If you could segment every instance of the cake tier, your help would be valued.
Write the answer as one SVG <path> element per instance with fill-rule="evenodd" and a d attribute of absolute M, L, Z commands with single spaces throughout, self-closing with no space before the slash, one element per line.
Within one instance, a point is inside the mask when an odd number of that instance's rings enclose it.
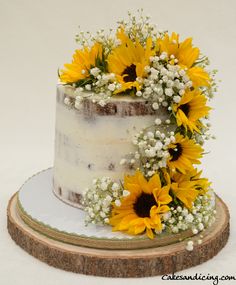
<path fill-rule="evenodd" d="M 56 124 L 55 147 L 54 176 L 54 190 L 55 194 L 68 203 L 72 203 L 77 206 L 80 204 L 82 196 L 87 187 L 91 185 L 94 178 L 100 178 L 104 176 L 108 176 L 117 181 L 123 179 L 124 173 L 131 172 L 133 169 L 124 169 L 124 166 L 120 165 L 120 160 L 133 151 L 132 139 L 135 133 L 153 124 L 156 117 L 164 119 L 166 113 L 160 110 L 154 111 L 149 102 L 129 96 L 114 96 L 105 107 L 101 107 L 98 103 L 93 103 L 89 96 L 81 103 L 79 108 L 69 107 L 63 102 L 66 96 L 74 97 L 74 92 L 59 84 L 57 88 Z"/>

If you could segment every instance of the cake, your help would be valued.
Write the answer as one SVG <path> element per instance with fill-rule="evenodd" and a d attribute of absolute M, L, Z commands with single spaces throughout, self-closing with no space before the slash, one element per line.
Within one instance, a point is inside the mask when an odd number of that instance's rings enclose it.
<path fill-rule="evenodd" d="M 208 153 L 203 142 L 215 137 L 210 133 L 210 101 L 217 90 L 215 77 L 216 71 L 209 68 L 209 59 L 201 53 L 199 48 L 194 45 L 192 38 L 182 39 L 178 33 L 157 30 L 156 26 L 151 24 L 149 18 L 143 15 L 141 10 L 138 17 L 130 13 L 127 21 L 119 21 L 117 29 L 107 32 L 100 30 L 94 35 L 88 32 L 80 32 L 76 37 L 78 46 L 70 63 L 59 69 L 56 100 L 56 121 L 54 166 L 37 173 L 28 179 L 9 201 L 7 212 L 7 223 L 8 231 L 14 241 L 31 255 L 48 264 L 67 271 L 89 275 L 112 277 L 143 277 L 159 275 L 164 276 L 197 265 L 214 257 L 225 245 L 229 236 L 230 222 L 229 211 L 224 203 L 214 192 L 211 182 L 204 176 L 201 158 Z"/>
<path fill-rule="evenodd" d="M 78 108 L 71 108 L 64 104 L 65 98 L 73 98 L 72 90 L 59 85 L 57 96 L 57 109 L 56 126 L 55 147 L 54 180 L 54 188 L 55 194 L 63 200 L 77 206 L 81 206 L 82 197 L 86 189 L 96 177 L 101 177 L 108 176 L 116 181 L 123 178 L 124 168 L 120 163 L 124 156 L 135 150 L 131 142 L 132 138 L 138 130 L 152 124 L 158 114 L 165 119 L 165 112 L 158 110 L 154 111 L 150 103 L 141 99 L 130 98 L 130 96 L 116 96 L 110 99 L 106 106 L 102 107 L 96 103 L 92 102 L 91 98 L 87 98 L 82 102 Z"/>
<path fill-rule="evenodd" d="M 67 64 L 59 72 L 59 82 L 57 88 L 55 155 L 53 175 L 53 191 L 58 198 L 71 205 L 83 209 L 87 214 L 85 224 L 92 223 L 131 235 L 146 234 L 152 240 L 163 232 L 176 233 L 190 229 L 196 234 L 214 222 L 214 193 L 207 178 L 202 177 L 202 171 L 196 166 L 201 164 L 200 160 L 204 154 L 203 142 L 213 137 L 209 132 L 209 109 L 208 103 L 216 91 L 215 72 L 208 69 L 209 61 L 192 42 L 192 38 L 181 40 L 178 34 L 159 31 L 149 22 L 149 18 L 142 16 L 138 19 L 130 15 L 130 22 L 120 21 L 115 34 L 106 36 L 103 31 L 99 31 L 95 36 L 81 32 L 76 38 L 80 46 L 75 52 L 71 63 Z M 189 251 L 193 247 L 189 244 Z"/>

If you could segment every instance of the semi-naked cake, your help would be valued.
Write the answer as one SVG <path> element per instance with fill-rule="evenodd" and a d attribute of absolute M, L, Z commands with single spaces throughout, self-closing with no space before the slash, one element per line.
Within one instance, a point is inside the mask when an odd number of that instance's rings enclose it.
<path fill-rule="evenodd" d="M 90 92 L 85 93 L 86 98 L 77 109 L 64 104 L 65 98 L 75 98 L 75 90 L 66 87 L 62 85 L 58 85 L 57 90 L 56 125 L 55 148 L 54 176 L 53 181 L 55 194 L 64 201 L 80 208 L 83 194 L 95 178 L 107 176 L 117 181 L 123 179 L 124 171 L 124 167 L 121 162 L 127 154 L 134 151 L 134 147 L 131 142 L 136 132 L 152 124 L 157 116 L 164 119 L 166 115 L 164 111 L 154 110 L 150 102 L 141 98 L 136 98 L 128 96 L 115 96 L 103 107 L 92 101 Z M 130 170 L 128 166 L 125 172 L 132 173 L 132 165 L 130 165 Z"/>
<path fill-rule="evenodd" d="M 64 69 L 59 70 L 59 82 L 57 88 L 55 154 L 53 181 L 53 190 L 57 197 L 69 204 L 83 209 L 86 213 L 85 223 L 109 227 L 114 231 L 121 231 L 130 235 L 146 234 L 151 240 L 163 232 L 177 233 L 191 229 L 196 234 L 209 226 L 214 220 L 215 210 L 214 193 L 207 178 L 202 178 L 202 171 L 196 166 L 201 164 L 200 160 L 205 153 L 203 147 L 204 141 L 212 137 L 209 131 L 209 109 L 208 103 L 216 90 L 215 73 L 208 69 L 209 61 L 192 42 L 192 38 L 181 40 L 178 34 L 159 31 L 143 16 L 138 19 L 130 15 L 130 22 L 121 21 L 115 33 L 107 36 L 103 30 L 94 35 L 82 32 L 76 38 L 79 45 L 73 56 L 71 63 L 64 65 Z"/>
<path fill-rule="evenodd" d="M 31 177 L 11 199 L 8 208 L 8 230 L 13 239 L 25 250 L 42 261 L 61 269 L 82 274 L 115 277 L 141 277 L 162 275 L 168 279 L 168 274 L 197 265 L 215 256 L 226 244 L 229 234 L 229 215 L 227 207 L 214 192 L 209 181 L 204 175 L 201 168 L 201 158 L 209 152 L 204 149 L 204 141 L 211 139 L 209 116 L 211 110 L 209 103 L 217 89 L 215 77 L 216 72 L 209 69 L 209 59 L 201 53 L 198 47 L 194 46 L 192 38 L 181 39 L 180 35 L 174 32 L 160 31 L 140 12 L 138 17 L 128 12 L 128 21 L 118 21 L 118 27 L 113 31 L 99 30 L 95 35 L 82 31 L 75 37 L 78 44 L 71 61 L 58 70 L 58 82 L 57 86 L 54 166 Z"/>

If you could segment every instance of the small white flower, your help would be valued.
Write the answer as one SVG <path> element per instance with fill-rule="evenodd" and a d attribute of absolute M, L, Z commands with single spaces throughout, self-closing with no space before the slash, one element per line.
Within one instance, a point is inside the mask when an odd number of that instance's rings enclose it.
<path fill-rule="evenodd" d="M 152 105 L 152 107 L 154 110 L 158 110 L 159 108 L 159 104 L 156 102 L 155 101 Z"/>
<path fill-rule="evenodd" d="M 155 121 L 156 126 L 157 125 L 160 125 L 162 123 L 161 119 L 157 118 Z"/>
<path fill-rule="evenodd" d="M 169 97 L 173 95 L 173 93 L 174 93 L 172 88 L 166 88 L 165 91 L 166 96 L 170 96 Z"/>
<path fill-rule="evenodd" d="M 155 149 L 157 150 L 161 150 L 163 146 L 163 143 L 161 141 L 157 141 L 155 145 Z"/>
<path fill-rule="evenodd" d="M 90 91 L 91 89 L 91 85 L 90 84 L 86 84 L 85 87 L 86 90 Z"/>
<path fill-rule="evenodd" d="M 108 184 L 104 182 L 100 184 L 102 185 L 100 186 L 103 191 L 107 190 L 108 185 L 106 185 Z"/>
<path fill-rule="evenodd" d="M 90 70 L 90 74 L 91 74 L 95 77 L 97 77 L 101 71 L 99 68 L 95 67 Z"/>
<path fill-rule="evenodd" d="M 104 221 L 106 224 L 109 224 L 109 218 L 105 218 Z"/>
<path fill-rule="evenodd" d="M 142 92 L 141 91 L 137 91 L 136 94 L 136 96 L 140 97 L 141 95 L 142 97 Z"/>
<path fill-rule="evenodd" d="M 154 138 L 154 136 L 153 132 L 148 131 L 150 132 L 147 133 L 147 137 L 150 139 Z"/>
<path fill-rule="evenodd" d="M 122 206 L 121 205 L 121 204 L 120 200 L 116 199 L 115 201 L 115 205 L 118 207 Z"/>
<path fill-rule="evenodd" d="M 204 228 L 204 227 L 203 223 L 199 223 L 198 226 L 198 228 L 201 232 Z"/>
<path fill-rule="evenodd" d="M 193 241 L 188 241 L 187 244 L 186 248 L 188 251 L 192 251 L 193 249 Z"/>
<path fill-rule="evenodd" d="M 184 70 L 182 68 L 179 72 L 180 76 L 184 76 L 186 74 Z"/>
<path fill-rule="evenodd" d="M 172 229 L 173 234 L 174 233 L 178 233 L 179 231 L 178 227 L 176 226 L 175 225 Z"/>
<path fill-rule="evenodd" d="M 71 103 L 71 101 L 69 97 L 65 97 L 64 100 L 65 105 L 69 106 Z"/>
<path fill-rule="evenodd" d="M 173 217 L 169 219 L 169 223 L 172 224 L 176 221 L 175 220 Z"/>
<path fill-rule="evenodd" d="M 80 109 L 81 105 L 81 103 L 77 101 L 75 101 L 75 107 L 76 109 Z"/>
<path fill-rule="evenodd" d="M 161 56 L 160 54 L 160 59 L 162 60 L 166 59 L 167 55 L 167 53 L 166 52 L 162 52 Z"/>
<path fill-rule="evenodd" d="M 179 103 L 181 99 L 181 97 L 179 96 L 175 96 L 174 95 L 173 100 L 175 103 Z"/>
<path fill-rule="evenodd" d="M 155 148 L 150 148 L 150 149 L 145 151 L 146 154 L 150 157 L 155 157 L 156 156 L 156 152 Z"/>
<path fill-rule="evenodd" d="M 152 89 L 150 87 L 146 87 L 145 89 L 145 93 L 148 95 L 150 95 L 152 93 Z"/>
<path fill-rule="evenodd" d="M 111 91 L 114 91 L 116 87 L 117 86 L 113 83 L 108 85 L 108 89 Z"/>
<path fill-rule="evenodd" d="M 187 221 L 185 222 L 192 223 L 194 219 L 194 218 L 192 214 L 188 214 L 185 219 Z"/>
<path fill-rule="evenodd" d="M 198 230 L 195 228 L 193 228 L 192 231 L 194 235 L 198 234 Z"/>
<path fill-rule="evenodd" d="M 182 212 L 182 207 L 180 206 L 178 206 L 177 209 L 178 212 Z"/>
<path fill-rule="evenodd" d="M 168 80 L 168 78 L 165 74 L 162 79 L 164 83 L 165 81 L 165 84 Z"/>
<path fill-rule="evenodd" d="M 171 143 L 171 139 L 167 137 L 167 139 L 166 137 L 164 141 L 166 146 L 170 144 Z"/>
<path fill-rule="evenodd" d="M 151 176 L 156 172 L 152 171 L 148 171 L 148 176 L 152 177 Z"/>
<path fill-rule="evenodd" d="M 126 197 L 130 195 L 130 192 L 128 190 L 124 190 L 123 192 L 123 196 Z"/>
<path fill-rule="evenodd" d="M 106 104 L 107 103 L 103 100 L 101 100 L 97 103 L 102 107 L 104 107 Z"/>
<path fill-rule="evenodd" d="M 165 228 L 163 227 L 162 226 L 162 230 L 158 230 L 156 229 L 155 228 L 155 232 L 157 235 L 162 233 L 163 232 L 161 231 Z M 164 225 L 164 224 L 163 223 L 163 225 Z"/>
<path fill-rule="evenodd" d="M 113 191 L 116 191 L 120 188 L 118 183 L 113 183 L 112 188 Z"/>
<path fill-rule="evenodd" d="M 163 216 L 162 216 L 164 221 L 168 221 L 169 220 L 171 216 L 171 212 L 169 211 L 165 213 L 164 212 Z"/>
<path fill-rule="evenodd" d="M 106 214 L 102 211 L 101 210 L 100 215 L 103 219 L 104 218 L 106 217 Z"/>
<path fill-rule="evenodd" d="M 188 215 L 188 211 L 185 207 L 182 211 L 182 215 L 186 217 Z"/>

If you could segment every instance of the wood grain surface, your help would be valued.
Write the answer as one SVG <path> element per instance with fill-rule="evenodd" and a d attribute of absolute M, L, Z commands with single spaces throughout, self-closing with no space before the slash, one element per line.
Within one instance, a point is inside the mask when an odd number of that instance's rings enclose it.
<path fill-rule="evenodd" d="M 171 273 L 200 264 L 214 257 L 226 244 L 229 236 L 229 213 L 227 207 L 220 198 L 217 198 L 217 213 L 216 222 L 202 233 L 203 238 L 198 235 L 191 238 L 194 243 L 194 247 L 193 251 L 186 251 L 187 240 L 165 246 L 146 249 L 120 250 L 97 249 L 73 245 L 57 241 L 39 233 L 25 224 L 17 212 L 16 206 L 17 202 L 16 195 L 14 195 L 9 202 L 7 213 L 8 229 L 10 235 L 15 242 L 28 253 L 51 266 L 65 270 L 83 274 L 110 277 L 142 277 L 160 275 Z M 197 242 L 201 237 L 202 243 Z"/>

